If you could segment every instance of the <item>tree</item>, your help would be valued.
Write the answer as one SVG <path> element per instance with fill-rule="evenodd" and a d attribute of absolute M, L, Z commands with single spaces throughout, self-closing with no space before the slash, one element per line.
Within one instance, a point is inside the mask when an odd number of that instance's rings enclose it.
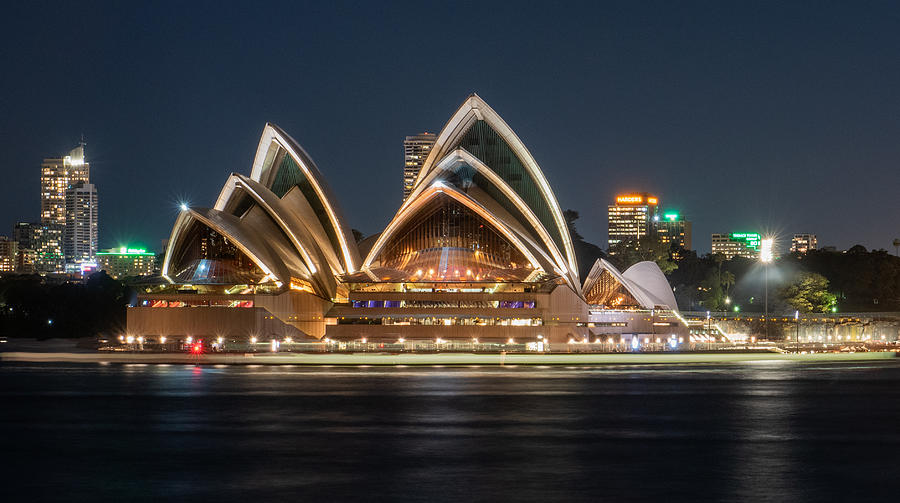
<path fill-rule="evenodd" d="M 710 269 L 700 285 L 700 299 L 703 306 L 710 311 L 718 311 L 723 309 L 724 303 L 724 296 L 720 279 L 720 274 L 714 269 Z"/>
<path fill-rule="evenodd" d="M 656 236 L 647 235 L 637 239 L 630 239 L 621 241 L 610 248 L 610 259 L 621 271 L 640 261 L 652 261 L 656 263 L 664 274 L 669 274 L 679 266 L 671 259 L 670 246 L 662 241 Z"/>
<path fill-rule="evenodd" d="M 836 305 L 836 295 L 828 291 L 829 282 L 825 277 L 816 273 L 802 272 L 797 274 L 793 281 L 778 292 L 781 298 L 794 309 L 804 313 L 815 312 L 826 312 Z"/>
<path fill-rule="evenodd" d="M 726 294 L 736 283 L 736 279 L 734 273 L 726 270 L 721 273 L 720 278 L 720 282 Z"/>
<path fill-rule="evenodd" d="M 575 225 L 575 221 L 581 217 L 578 211 L 570 209 L 566 209 L 563 213 L 564 218 L 566 222 L 569 233 L 573 241 L 578 241 L 584 238 L 577 232 Z"/>
<path fill-rule="evenodd" d="M 580 279 L 583 281 L 595 261 L 599 258 L 607 258 L 600 247 L 592 243 L 585 241 L 576 228 L 575 222 L 580 216 L 578 212 L 567 208 L 563 213 L 570 236 L 571 236 L 576 257 L 576 262 L 579 267 Z"/>

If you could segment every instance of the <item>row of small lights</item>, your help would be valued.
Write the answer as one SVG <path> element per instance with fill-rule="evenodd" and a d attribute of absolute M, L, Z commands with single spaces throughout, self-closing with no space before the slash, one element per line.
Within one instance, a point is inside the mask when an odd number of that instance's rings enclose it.
<path fill-rule="evenodd" d="M 145 341 L 144 337 L 125 336 L 119 335 L 119 341 L 129 344 L 143 344 Z M 586 338 L 580 341 L 570 338 L 567 344 L 590 344 L 590 340 Z M 715 338 L 692 337 L 691 342 L 708 341 L 716 342 Z M 449 344 L 454 341 L 448 341 L 438 337 L 433 343 L 438 344 Z M 212 346 L 217 347 L 223 343 L 223 337 L 218 337 Z M 340 342 L 326 337 L 323 342 L 330 345 Z M 194 342 L 193 337 L 189 336 L 185 340 L 185 344 L 190 345 Z M 292 344 L 294 340 L 290 337 L 286 337 L 282 343 Z M 257 344 L 258 338 L 254 336 L 249 339 L 250 344 Z M 167 340 L 166 336 L 161 336 L 158 343 L 165 344 Z M 638 337 L 639 342 L 650 344 L 651 338 L 645 337 L 642 342 Z M 613 338 L 609 338 L 604 342 L 608 344 L 617 344 Z M 397 338 L 396 344 L 402 344 L 407 340 L 403 338 Z M 516 344 L 514 338 L 509 338 L 505 344 Z M 597 338 L 593 344 L 603 344 L 604 340 Z M 665 340 L 670 344 L 674 339 L 674 335 Z M 359 342 L 364 344 L 368 343 L 367 338 L 362 338 Z M 472 343 L 479 344 L 479 338 L 472 338 Z M 684 342 L 684 338 L 680 337 L 676 339 L 679 344 Z M 657 337 L 654 342 L 663 343 L 662 338 Z M 271 344 L 276 345 L 281 344 L 273 338 Z M 872 340 L 872 336 L 866 336 L 861 340 Z M 537 339 L 543 343 L 544 339 L 540 334 Z M 756 342 L 756 337 L 751 337 L 749 342 Z M 826 339 L 830 341 L 834 339 L 830 334 Z M 822 335 L 817 337 L 819 341 L 824 340 Z M 813 340 L 813 336 L 808 336 L 807 341 Z M 843 340 L 843 336 L 837 336 L 837 340 Z M 847 335 L 846 340 L 851 341 L 852 337 Z M 882 335 L 880 340 L 886 340 L 886 336 Z M 625 344 L 624 338 L 618 343 Z"/>

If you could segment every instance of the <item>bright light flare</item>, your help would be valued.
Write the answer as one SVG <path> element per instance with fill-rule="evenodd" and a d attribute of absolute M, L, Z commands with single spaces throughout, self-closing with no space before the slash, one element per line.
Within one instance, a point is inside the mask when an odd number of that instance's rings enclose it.
<path fill-rule="evenodd" d="M 774 257 L 773 253 L 774 239 L 770 237 L 766 237 L 761 240 L 760 247 L 760 254 L 759 258 L 762 263 L 770 263 L 773 261 Z"/>

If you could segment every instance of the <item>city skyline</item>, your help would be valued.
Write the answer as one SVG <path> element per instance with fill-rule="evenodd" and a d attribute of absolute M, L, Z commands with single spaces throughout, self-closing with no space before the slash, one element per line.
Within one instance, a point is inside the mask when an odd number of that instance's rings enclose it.
<path fill-rule="evenodd" d="M 157 250 L 180 201 L 210 206 L 217 196 L 201 181 L 245 170 L 251 161 L 247 156 L 266 121 L 288 127 L 333 177 L 337 199 L 354 215 L 349 225 L 371 235 L 390 221 L 389 211 L 362 211 L 373 193 L 395 194 L 401 155 L 396 145 L 405 135 L 443 127 L 442 112 L 474 90 L 496 105 L 532 150 L 558 194 L 560 206 L 580 211 L 579 231 L 589 243 L 606 243 L 606 204 L 616 192 L 651 191 L 693 222 L 698 252 L 708 252 L 705 235 L 739 229 L 778 233 L 786 249 L 794 232 L 816 233 L 821 246 L 889 248 L 896 232 L 890 216 L 891 191 L 900 181 L 896 172 L 898 119 L 890 113 L 898 65 L 892 55 L 900 37 L 890 26 L 886 7 L 819 6 L 812 21 L 802 4 L 757 7 L 669 5 L 604 8 L 582 5 L 579 18 L 567 12 L 536 17 L 528 8 L 504 22 L 491 13 L 476 23 L 499 52 L 493 63 L 471 61 L 462 73 L 437 72 L 460 50 L 448 41 L 408 44 L 425 33 L 422 27 L 374 41 L 364 28 L 407 20 L 402 9 L 371 10 L 364 6 L 347 12 L 335 6 L 316 11 L 311 33 L 281 35 L 282 56 L 259 55 L 266 42 L 239 43 L 229 27 L 244 25 L 243 13 L 226 9 L 213 13 L 188 5 L 180 19 L 165 21 L 160 10 L 128 5 L 114 9 L 62 7 L 46 12 L 18 12 L 8 18 L 24 20 L 4 31 L 12 51 L 2 92 L 9 115 L 2 132 L 6 170 L 25 174 L 10 178 L 10 195 L 0 206 L 7 230 L 17 221 L 37 219 L 35 160 L 74 144 L 82 132 L 92 139 L 92 178 L 104 191 L 104 228 L 99 248 L 139 242 Z M 64 84 L 39 78 L 46 67 L 64 67 L 73 55 L 53 50 L 72 26 L 84 34 L 77 51 L 86 55 Z M 257 73 L 285 58 L 298 62 L 302 75 L 321 75 L 322 79 L 298 79 L 292 66 L 284 83 L 260 84 Z M 416 79 L 398 80 L 393 59 L 421 61 Z M 539 34 L 522 50 L 510 42 L 512 33 L 525 27 Z M 355 27 L 342 41 L 327 32 L 344 24 Z M 435 14 L 460 21 L 462 13 L 448 7 Z M 204 40 L 189 37 L 198 25 L 210 32 Z M 281 23 L 300 15 L 289 6 Z M 261 25 L 251 12 L 246 26 Z M 41 36 L 24 35 L 36 25 Z"/>

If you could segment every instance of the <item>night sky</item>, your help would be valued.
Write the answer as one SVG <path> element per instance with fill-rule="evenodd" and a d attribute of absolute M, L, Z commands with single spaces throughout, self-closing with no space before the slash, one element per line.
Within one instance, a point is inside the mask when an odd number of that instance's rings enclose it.
<path fill-rule="evenodd" d="M 659 194 L 664 208 L 679 210 L 694 222 L 694 248 L 708 253 L 710 232 L 770 230 L 788 241 L 794 232 L 816 232 L 821 246 L 887 248 L 900 233 L 900 6 L 886 2 L 639 2 L 568 4 L 425 2 L 388 5 L 328 2 L 160 3 L 142 6 L 85 2 L 17 2 L 5 7 L 0 29 L 3 70 L 0 79 L 0 140 L 6 189 L 0 201 L 0 234 L 10 234 L 15 221 L 39 219 L 39 168 L 42 157 L 66 153 L 84 132 L 93 180 L 99 191 L 101 248 L 139 242 L 157 251 L 170 231 L 180 199 L 198 206 L 211 206 L 230 172 L 247 174 L 265 121 L 278 123 L 308 150 L 334 189 L 351 225 L 368 235 L 382 230 L 401 203 L 402 137 L 425 130 L 437 133 L 470 92 L 477 92 L 510 124 L 534 155 L 555 190 L 561 207 L 580 211 L 579 232 L 606 248 L 606 206 L 619 191 L 644 190 Z"/>

